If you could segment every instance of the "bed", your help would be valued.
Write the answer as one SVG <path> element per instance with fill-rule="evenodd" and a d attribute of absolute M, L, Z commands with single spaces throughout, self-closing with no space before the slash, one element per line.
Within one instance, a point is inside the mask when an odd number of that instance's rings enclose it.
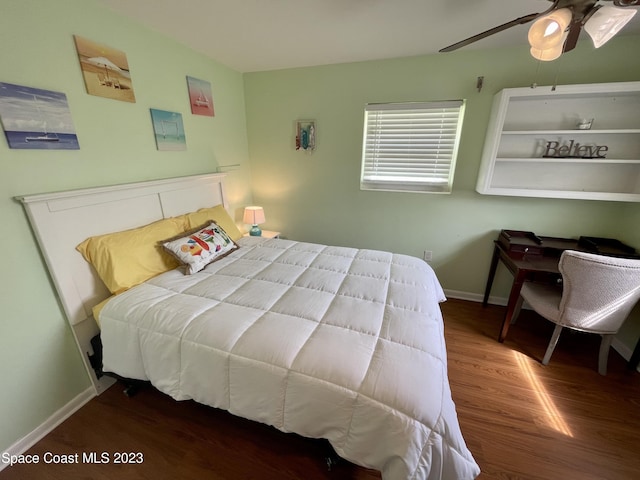
<path fill-rule="evenodd" d="M 104 348 L 104 369 L 126 378 L 150 381 L 156 388 L 178 400 L 191 399 L 282 430 L 329 441 L 338 455 L 354 463 L 381 471 L 383 479 L 474 479 L 480 472 L 462 437 L 449 387 L 442 318 L 438 302 L 446 300 L 434 272 L 424 261 L 404 255 L 279 239 L 248 237 L 226 232 L 221 221 L 183 233 L 205 217 L 213 206 L 228 207 L 221 175 L 204 175 L 63 193 L 21 197 L 82 353 L 91 354 L 90 338 L 99 331 Z M 189 275 L 183 262 L 140 282 L 125 275 L 113 284 L 93 261 L 112 233 L 168 225 L 181 231 L 171 242 L 192 238 L 197 229 L 210 235 L 217 225 L 233 246 Z M 99 394 L 111 381 L 96 377 L 87 359 L 87 368 Z M 94 257 L 86 252 L 91 241 Z M 199 249 L 198 241 L 188 240 Z"/>

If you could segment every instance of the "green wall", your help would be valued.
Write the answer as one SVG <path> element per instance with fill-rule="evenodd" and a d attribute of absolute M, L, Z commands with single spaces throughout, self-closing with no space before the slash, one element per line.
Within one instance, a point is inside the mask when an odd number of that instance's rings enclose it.
<path fill-rule="evenodd" d="M 598 52 L 585 44 L 556 63 L 537 65 L 522 48 L 485 52 L 463 50 L 452 54 L 242 75 L 115 14 L 93 0 L 4 0 L 0 12 L 0 81 L 65 92 L 82 149 L 78 151 L 31 151 L 9 149 L 4 138 L 0 138 L 0 215 L 3 221 L 0 305 L 0 452 L 21 439 L 90 385 L 21 206 L 12 200 L 12 196 L 216 171 L 219 166 L 240 165 L 229 173 L 227 184 L 232 207 L 239 222 L 241 207 L 254 201 L 266 207 L 267 227 L 295 239 L 390 250 L 421 256 L 425 248 L 434 251 L 433 264 L 445 289 L 479 295 L 483 289 L 493 240 L 501 228 L 530 229 L 546 235 L 576 236 L 583 234 L 614 236 L 640 248 L 640 206 L 636 204 L 479 196 L 474 189 L 492 96 L 501 88 L 539 84 L 600 82 L 640 80 L 639 59 L 618 52 L 634 51 L 639 38 L 616 38 Z M 366 102 L 467 98 L 468 103 L 453 195 L 409 194 L 359 191 L 359 180 L 363 107 Z M 73 44 L 74 33 L 127 52 L 137 101 L 133 104 L 87 95 Z M 154 145 L 149 107 L 182 112 L 188 148 L 183 152 L 159 152 Z M 186 74 L 212 82 L 216 118 L 191 116 L 186 91 Z M 294 151 L 294 124 L 297 119 L 316 119 L 318 149 L 311 154 Z M 493 294 L 504 297 L 510 276 L 501 270 Z M 629 327 L 625 341 L 631 346 L 640 331 L 640 321 Z M 476 76 L 486 76 L 483 92 L 475 90 Z"/>
<path fill-rule="evenodd" d="M 444 288 L 451 292 L 479 295 L 483 292 L 492 251 L 492 242 L 502 228 L 531 230 L 542 235 L 574 237 L 588 235 L 620 238 L 640 248 L 640 205 L 614 202 L 487 196 L 476 193 L 475 188 L 492 98 L 502 88 L 540 85 L 590 83 L 640 80 L 640 58 L 628 54 L 638 43 L 639 37 L 617 37 L 597 52 L 586 38 L 579 47 L 555 62 L 538 64 L 524 47 L 487 51 L 460 50 L 454 53 L 389 60 L 245 74 L 245 90 L 254 200 L 265 207 L 269 228 L 277 230 L 294 239 L 389 250 L 421 257 L 425 249 L 433 251 L 433 265 Z M 360 191 L 359 184 L 364 106 L 368 103 L 460 99 L 468 100 L 452 195 Z M 294 150 L 295 121 L 299 119 L 316 119 L 317 149 L 312 153 Z M 506 298 L 512 277 L 501 266 L 492 294 Z M 479 93 L 475 83 L 478 76 L 484 76 L 484 88 Z M 636 339 L 632 335 L 623 342 L 632 346 Z"/>
<path fill-rule="evenodd" d="M 9 150 L 4 135 L 0 133 L 0 217 L 2 221 L 0 276 L 3 287 L 0 294 L 0 453 L 30 432 L 90 385 L 21 205 L 12 200 L 12 196 L 212 172 L 222 165 L 240 164 L 228 177 L 228 194 L 235 211 L 250 202 L 248 150 L 242 75 L 170 40 L 113 14 L 94 0 L 3 0 L 0 9 L 0 81 L 66 93 L 80 145 L 80 151 Z M 73 39 L 74 33 L 123 51 L 127 54 L 137 102 L 127 103 L 86 94 Z M 155 145 L 149 108 L 182 112 L 188 149 L 180 152 L 158 151 Z M 212 83 L 216 117 L 191 115 L 186 87 L 186 74 Z"/>

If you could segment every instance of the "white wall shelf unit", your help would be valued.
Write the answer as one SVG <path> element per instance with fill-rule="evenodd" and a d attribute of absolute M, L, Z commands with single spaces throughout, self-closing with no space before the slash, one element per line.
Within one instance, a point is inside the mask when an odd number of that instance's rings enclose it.
<path fill-rule="evenodd" d="M 504 89 L 495 95 L 486 137 L 476 190 L 482 194 L 516 196 L 640 202 L 640 82 L 622 82 L 616 83 L 556 86 L 555 91 L 550 87 Z M 581 129 L 577 125 L 592 118 L 591 129 Z"/>

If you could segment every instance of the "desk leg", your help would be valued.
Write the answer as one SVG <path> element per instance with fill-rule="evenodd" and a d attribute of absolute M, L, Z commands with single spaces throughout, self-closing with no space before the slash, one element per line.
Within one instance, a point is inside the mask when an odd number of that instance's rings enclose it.
<path fill-rule="evenodd" d="M 487 280 L 483 301 L 483 306 L 487 306 L 490 293 L 497 268 L 498 263 L 499 259 L 499 251 L 497 246 L 495 246 L 491 262 L 489 274 Z"/>
<path fill-rule="evenodd" d="M 640 339 L 639 339 L 635 347 L 632 355 L 631 358 L 628 363 L 628 367 L 633 370 L 636 370 L 640 362 Z"/>
<path fill-rule="evenodd" d="M 515 307 L 519 298 L 521 289 L 526 276 L 526 271 L 521 270 L 516 273 L 514 278 L 514 282 L 511 289 L 507 305 L 507 309 L 500 332 L 498 339 L 499 342 L 504 342 L 514 313 Z"/>

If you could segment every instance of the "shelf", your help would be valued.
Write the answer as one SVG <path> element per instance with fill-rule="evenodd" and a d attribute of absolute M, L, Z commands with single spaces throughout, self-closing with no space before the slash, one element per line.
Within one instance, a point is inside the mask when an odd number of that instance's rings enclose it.
<path fill-rule="evenodd" d="M 534 158 L 506 157 L 500 157 L 495 159 L 495 162 L 510 162 L 533 163 L 548 163 L 553 164 L 564 163 L 607 164 L 636 164 L 640 165 L 640 159 L 621 159 L 599 158 L 560 158 L 556 157 L 550 158 L 538 157 Z"/>
<path fill-rule="evenodd" d="M 568 130 L 504 130 L 500 133 L 503 135 L 571 135 L 604 134 L 608 135 L 625 134 L 640 134 L 640 129 L 590 129 L 586 130 L 580 129 L 570 129 Z"/>
<path fill-rule="evenodd" d="M 527 189 L 523 188 L 519 189 L 507 188 L 493 188 L 493 195 L 526 197 L 547 198 L 574 199 L 584 199 L 585 194 L 588 194 L 591 200 L 630 202 L 640 202 L 640 194 L 615 193 L 607 192 L 589 192 L 581 191 L 559 190 L 550 198 L 549 190 L 531 189 Z"/>
<path fill-rule="evenodd" d="M 640 128 L 637 128 L 640 108 L 640 82 L 622 82 L 618 83 L 558 86 L 555 91 L 549 87 L 505 89 L 495 95 L 487 132 L 476 190 L 481 194 L 534 197 L 640 202 Z M 572 128 L 579 119 L 594 118 L 596 128 L 585 130 Z M 545 155 L 577 155 L 590 153 L 607 156 L 590 158 L 568 157 L 550 157 Z M 620 128 L 629 125 L 633 128 Z"/>

